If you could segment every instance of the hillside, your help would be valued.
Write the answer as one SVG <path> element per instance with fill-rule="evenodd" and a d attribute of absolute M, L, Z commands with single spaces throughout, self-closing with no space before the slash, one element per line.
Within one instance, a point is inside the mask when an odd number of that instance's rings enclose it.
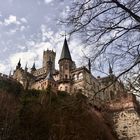
<path fill-rule="evenodd" d="M 0 139 L 3 140 L 32 140 L 98 140 L 115 140 L 109 127 L 107 122 L 105 122 L 100 112 L 99 112 L 89 105 L 86 97 L 79 93 L 75 96 L 71 96 L 63 92 L 58 93 L 58 95 L 53 94 L 50 89 L 43 91 L 29 90 L 31 91 L 20 91 L 20 94 L 13 94 L 13 90 L 8 90 L 2 89 L 0 92 Z"/>

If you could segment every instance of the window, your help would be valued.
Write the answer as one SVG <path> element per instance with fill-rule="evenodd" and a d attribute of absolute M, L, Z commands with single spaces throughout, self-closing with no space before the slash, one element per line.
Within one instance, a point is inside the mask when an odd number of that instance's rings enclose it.
<path fill-rule="evenodd" d="M 74 74 L 73 77 L 74 80 L 77 80 L 77 75 Z"/>
<path fill-rule="evenodd" d="M 65 89 L 66 93 L 68 91 L 68 87 L 66 85 Z"/>
<path fill-rule="evenodd" d="M 62 91 L 62 87 L 60 87 L 60 91 Z"/>
<path fill-rule="evenodd" d="M 68 79 L 68 75 L 65 75 L 65 79 Z"/>
<path fill-rule="evenodd" d="M 79 73 L 78 77 L 80 78 L 78 79 L 83 79 L 83 74 L 81 73 Z"/>

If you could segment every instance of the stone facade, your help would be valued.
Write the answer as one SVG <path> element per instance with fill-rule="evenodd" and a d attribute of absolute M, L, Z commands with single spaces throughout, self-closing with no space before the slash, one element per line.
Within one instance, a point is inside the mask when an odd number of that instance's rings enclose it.
<path fill-rule="evenodd" d="M 92 98 L 96 93 L 96 97 L 101 99 L 104 100 L 110 100 L 119 92 L 124 90 L 124 89 L 121 83 L 117 80 L 114 82 L 113 81 L 115 77 L 112 73 L 107 77 L 101 78 L 97 78 L 92 75 L 90 69 L 91 64 L 89 60 L 88 68 L 85 67 L 85 66 L 77 68 L 74 61 L 72 59 L 67 42 L 66 38 L 65 38 L 61 54 L 61 56 L 58 62 L 59 66 L 59 70 L 55 70 L 55 59 L 56 53 L 52 50 L 48 50 L 43 52 L 43 61 L 42 68 L 36 69 L 35 64 L 34 62 L 33 66 L 30 72 L 29 73 L 27 68 L 26 66 L 24 70 L 21 66 L 20 60 L 18 63 L 16 69 L 13 74 L 13 78 L 20 82 L 24 87 L 26 89 L 35 89 L 40 90 L 45 89 L 50 85 L 55 93 L 57 90 L 64 91 L 73 94 L 80 91 L 81 92 L 86 96 Z M 101 89 L 110 84 L 112 81 L 113 83 L 108 89 L 107 89 L 103 91 Z"/>

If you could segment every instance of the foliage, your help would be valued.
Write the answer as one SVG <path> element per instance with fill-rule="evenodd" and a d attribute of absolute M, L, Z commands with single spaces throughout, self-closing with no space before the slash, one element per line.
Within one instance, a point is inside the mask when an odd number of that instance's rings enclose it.
<path fill-rule="evenodd" d="M 49 90 L 42 91 L 34 90 L 22 91 L 23 94 L 16 96 L 3 91 L 0 95 L 0 140 L 16 140 L 14 139 L 22 140 L 51 140 L 49 139 L 56 140 L 92 140 L 97 139 L 101 140 L 106 139 L 114 139 L 110 132 L 108 131 L 108 127 L 98 118 L 95 112 L 91 110 L 90 106 L 88 105 L 87 98 L 80 93 L 74 95 L 70 95 L 64 92 L 60 92 L 56 95 Z"/>
<path fill-rule="evenodd" d="M 1 80 L 0 78 L 0 90 L 2 90 L 6 91 L 10 93 L 13 93 L 17 95 L 21 93 L 23 89 L 22 87 L 23 86 L 18 83 L 14 81 L 6 80 Z"/>

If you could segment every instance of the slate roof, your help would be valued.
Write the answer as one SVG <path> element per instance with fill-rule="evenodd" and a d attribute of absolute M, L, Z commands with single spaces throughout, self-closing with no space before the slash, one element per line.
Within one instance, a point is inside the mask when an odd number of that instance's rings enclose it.
<path fill-rule="evenodd" d="M 64 59 L 68 59 L 72 61 L 71 55 L 69 49 L 66 38 L 65 38 L 62 50 L 60 60 Z"/>

